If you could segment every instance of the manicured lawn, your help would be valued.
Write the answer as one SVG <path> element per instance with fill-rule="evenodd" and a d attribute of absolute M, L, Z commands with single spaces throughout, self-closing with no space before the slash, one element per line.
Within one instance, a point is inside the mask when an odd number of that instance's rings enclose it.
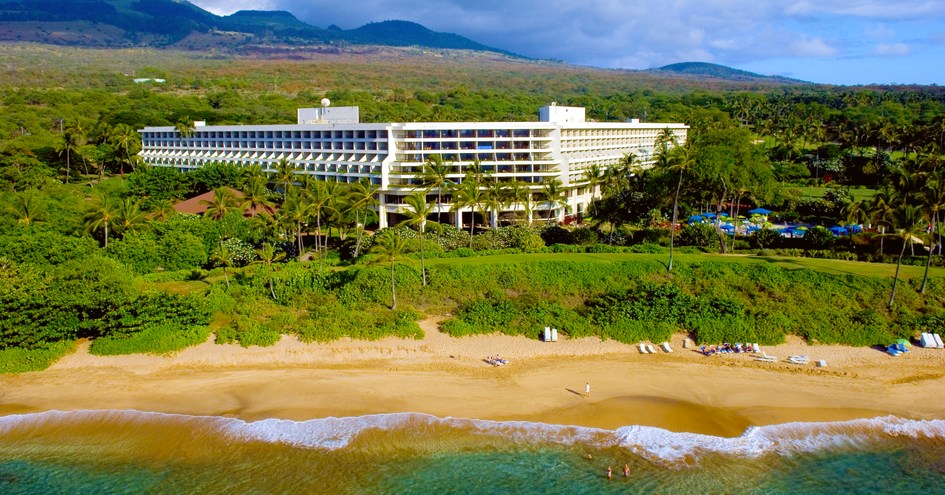
<path fill-rule="evenodd" d="M 868 263 L 850 261 L 770 256 L 701 254 L 676 254 L 673 259 L 678 263 L 696 263 L 706 261 L 717 261 L 737 263 L 772 263 L 787 269 L 808 269 L 825 273 L 849 275 L 883 277 L 893 277 L 895 270 L 895 264 Z M 542 253 L 538 254 L 514 254 L 461 258 L 443 258 L 426 260 L 427 265 L 449 264 L 464 265 L 512 263 L 523 263 L 539 261 L 612 262 L 643 261 L 656 262 L 665 264 L 668 260 L 668 254 L 598 253 Z M 902 278 L 922 277 L 925 267 L 903 265 L 900 274 Z M 945 276 L 945 269 L 932 267 L 929 276 L 940 277 Z"/>
<path fill-rule="evenodd" d="M 785 186 L 786 188 L 795 189 L 799 189 L 803 194 L 802 199 L 809 200 L 822 198 L 829 188 L 825 187 L 819 187 L 811 186 L 799 187 Z M 876 191 L 875 189 L 860 188 L 850 188 L 849 190 L 855 201 L 860 201 L 871 198 L 875 195 Z"/>

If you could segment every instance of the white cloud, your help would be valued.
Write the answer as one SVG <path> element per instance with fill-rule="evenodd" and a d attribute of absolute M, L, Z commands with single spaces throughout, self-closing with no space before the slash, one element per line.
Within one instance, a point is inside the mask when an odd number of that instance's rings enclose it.
<path fill-rule="evenodd" d="M 191 0 L 192 3 L 217 15 L 228 15 L 241 10 L 277 10 L 275 6 L 279 3 L 278 0 Z"/>
<path fill-rule="evenodd" d="M 874 54 L 882 56 L 908 56 L 911 52 L 910 47 L 904 43 L 897 43 L 887 44 L 883 43 L 876 46 L 874 50 Z"/>
<path fill-rule="evenodd" d="M 898 33 L 908 33 L 911 38 L 942 43 L 945 30 L 945 0 L 906 0 L 894 2 L 874 0 L 795 0 L 778 2 L 759 0 L 666 0 L 655 2 L 616 0 L 382 0 L 341 1 L 337 0 L 191 0 L 196 4 L 225 15 L 241 9 L 288 10 L 307 23 L 322 27 L 334 24 L 348 30 L 370 22 L 399 19 L 416 22 L 434 30 L 460 34 L 481 43 L 532 57 L 559 59 L 578 64 L 606 67 L 647 68 L 683 61 L 712 61 L 729 65 L 742 66 L 773 60 L 834 60 L 876 56 L 899 57 L 919 50 L 919 45 L 906 46 Z"/>
<path fill-rule="evenodd" d="M 804 34 L 790 44 L 790 55 L 802 57 L 828 57 L 836 54 L 837 50 L 818 37 L 810 38 Z"/>

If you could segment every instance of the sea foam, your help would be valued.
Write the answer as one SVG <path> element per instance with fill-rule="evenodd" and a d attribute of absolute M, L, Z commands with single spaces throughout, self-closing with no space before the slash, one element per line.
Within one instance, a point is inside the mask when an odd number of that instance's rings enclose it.
<path fill-rule="evenodd" d="M 858 448 L 900 437 L 915 439 L 945 440 L 945 420 L 910 420 L 891 416 L 838 422 L 796 423 L 751 427 L 738 437 L 728 438 L 692 433 L 673 432 L 656 427 L 633 425 L 612 430 L 521 421 L 495 421 L 448 417 L 443 418 L 417 413 L 399 413 L 337 418 L 333 417 L 300 421 L 273 419 L 253 421 L 213 416 L 194 416 L 126 410 L 81 410 L 77 411 L 51 411 L 0 417 L 0 439 L 13 433 L 41 432 L 73 425 L 100 425 L 118 430 L 123 428 L 136 429 L 150 425 L 180 427 L 202 431 L 234 441 L 253 441 L 279 443 L 300 448 L 334 450 L 346 448 L 360 435 L 367 431 L 415 433 L 432 437 L 448 432 L 493 438 L 519 446 L 540 444 L 581 445 L 591 448 L 624 448 L 654 462 L 680 466 L 694 463 L 707 454 L 752 458 L 772 454 L 786 456 L 828 449 Z"/>

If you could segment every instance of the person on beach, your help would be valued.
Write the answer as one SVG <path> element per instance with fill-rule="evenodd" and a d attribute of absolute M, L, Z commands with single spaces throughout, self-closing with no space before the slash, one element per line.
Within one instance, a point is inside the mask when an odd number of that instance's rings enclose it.
<path fill-rule="evenodd" d="M 630 469 L 628 465 L 629 464 L 625 464 L 623 470 L 624 476 L 625 478 L 629 478 L 630 476 Z"/>
<path fill-rule="evenodd" d="M 608 479 L 612 479 L 612 468 L 609 466 L 608 466 L 606 475 Z"/>
<path fill-rule="evenodd" d="M 586 383 L 585 388 L 585 396 L 588 397 L 590 396 L 590 387 L 589 383 Z"/>

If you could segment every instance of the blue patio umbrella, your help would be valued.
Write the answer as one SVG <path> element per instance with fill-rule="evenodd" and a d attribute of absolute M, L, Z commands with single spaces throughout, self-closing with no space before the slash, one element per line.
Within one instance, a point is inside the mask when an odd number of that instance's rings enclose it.
<path fill-rule="evenodd" d="M 772 213 L 772 211 L 762 208 L 759 207 L 748 211 L 748 213 L 754 215 L 754 214 L 761 215 L 767 215 L 771 213 Z"/>
<path fill-rule="evenodd" d="M 700 215 L 704 217 L 707 218 L 715 218 L 716 214 L 711 212 L 707 212 Z"/>
<path fill-rule="evenodd" d="M 847 234 L 848 233 L 847 228 L 837 225 L 839 226 L 834 226 L 829 229 L 835 236 L 842 236 Z"/>
<path fill-rule="evenodd" d="M 696 222 L 704 220 L 702 215 L 693 215 L 689 217 L 689 221 L 692 222 Z"/>

